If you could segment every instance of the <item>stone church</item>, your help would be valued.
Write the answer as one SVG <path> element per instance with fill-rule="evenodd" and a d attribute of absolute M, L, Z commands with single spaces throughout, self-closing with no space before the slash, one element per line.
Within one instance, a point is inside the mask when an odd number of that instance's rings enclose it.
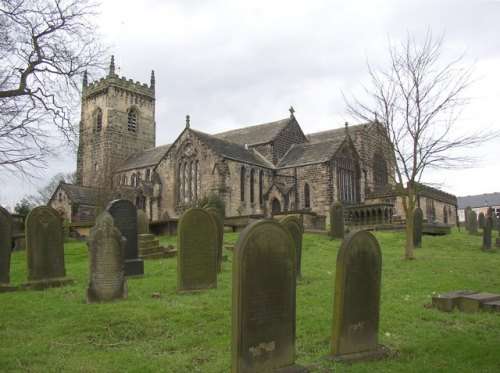
<path fill-rule="evenodd" d="M 94 220 L 96 209 L 114 198 L 127 198 L 147 213 L 152 221 L 178 217 L 200 199 L 216 193 L 225 201 L 225 216 L 264 215 L 297 211 L 304 211 L 328 217 L 329 207 L 337 200 L 345 206 L 351 221 L 386 221 L 404 213 L 394 191 L 394 167 L 390 144 L 384 135 L 383 128 L 377 121 L 353 126 L 346 124 L 340 128 L 311 134 L 304 133 L 291 107 L 285 118 L 217 134 L 209 134 L 196 130 L 187 115 L 184 129 L 172 144 L 156 146 L 155 97 L 155 79 L 153 71 L 149 85 L 126 79 L 117 75 L 112 57 L 108 76 L 91 83 L 83 78 L 80 136 L 77 158 L 77 185 L 61 183 L 49 203 L 71 222 Z M 423 189 L 420 204 L 428 220 L 453 223 L 456 216 L 456 197 L 429 187 Z"/>

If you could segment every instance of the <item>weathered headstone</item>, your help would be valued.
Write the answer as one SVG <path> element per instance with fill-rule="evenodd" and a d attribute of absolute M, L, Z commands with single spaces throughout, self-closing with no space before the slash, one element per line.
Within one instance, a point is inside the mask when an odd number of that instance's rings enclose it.
<path fill-rule="evenodd" d="M 351 362 L 361 360 L 369 360 L 386 357 L 386 350 L 380 347 L 378 343 L 381 278 L 382 260 L 380 247 L 375 237 L 368 231 L 351 232 L 343 241 L 337 256 L 333 321 L 333 329 L 331 345 L 331 353 L 333 359 L 345 362 Z"/>
<path fill-rule="evenodd" d="M 217 284 L 217 231 L 216 224 L 211 216 L 206 210 L 199 208 L 192 208 L 183 213 L 179 221 L 177 243 L 178 252 L 177 256 L 178 288 L 180 292 L 201 290 L 206 289 L 215 288 Z"/>
<path fill-rule="evenodd" d="M 89 250 L 90 277 L 87 289 L 87 303 L 102 302 L 110 301 L 127 297 L 127 287 L 124 272 L 124 253 L 125 241 L 120 232 L 115 226 L 112 216 L 107 212 L 103 212 L 97 217 L 95 226 L 92 230 L 87 242 Z"/>
<path fill-rule="evenodd" d="M 344 238 L 344 210 L 342 204 L 337 200 L 330 208 L 330 237 L 333 239 L 340 239 Z"/>
<path fill-rule="evenodd" d="M 0 292 L 15 290 L 18 288 L 10 285 L 9 286 L 10 278 L 10 262 L 12 247 L 12 218 L 10 214 L 7 210 L 0 206 Z"/>
<path fill-rule="evenodd" d="M 491 251 L 492 247 L 492 227 L 493 223 L 492 219 L 489 215 L 486 219 L 485 226 L 483 230 L 483 245 L 482 250 L 485 251 Z"/>
<path fill-rule="evenodd" d="M 126 239 L 124 254 L 124 264 L 125 276 L 140 276 L 144 275 L 144 261 L 138 257 L 138 238 L 137 211 L 135 205 L 130 201 L 122 199 L 110 201 L 106 209 L 106 210 L 113 218 L 116 227 Z"/>
<path fill-rule="evenodd" d="M 472 210 L 469 214 L 469 219 L 468 223 L 469 225 L 469 234 L 472 235 L 477 235 L 478 233 L 478 227 L 477 216 L 476 212 Z"/>
<path fill-rule="evenodd" d="M 211 215 L 216 225 L 217 233 L 216 231 L 217 239 L 217 271 L 219 274 L 221 270 L 222 258 L 223 237 L 224 231 L 224 224 L 223 217 L 217 209 L 213 207 L 208 206 L 204 209 Z"/>
<path fill-rule="evenodd" d="M 295 248 L 290 235 L 281 224 L 273 220 L 260 220 L 249 225 L 242 231 L 234 248 L 232 282 L 232 373 L 273 371 L 288 372 L 303 372 L 308 370 L 295 364 L 296 263 Z"/>
<path fill-rule="evenodd" d="M 466 230 L 469 230 L 470 222 L 470 213 L 472 210 L 473 209 L 469 206 L 467 206 L 464 210 L 465 223 L 464 224 Z"/>
<path fill-rule="evenodd" d="M 143 210 L 139 209 L 137 211 L 137 227 L 138 235 L 144 234 L 148 234 L 150 233 L 149 228 L 149 219 L 147 215 Z"/>
<path fill-rule="evenodd" d="M 413 216 L 413 244 L 414 248 L 420 248 L 422 245 L 423 220 L 423 213 L 420 207 L 418 207 L 414 209 Z"/>
<path fill-rule="evenodd" d="M 28 280 L 22 284 L 22 288 L 29 289 L 41 290 L 51 287 L 57 287 L 73 282 L 66 275 L 64 256 L 63 234 L 61 218 L 57 210 L 47 206 L 39 206 L 30 211 L 26 219 L 26 239 L 28 266 Z"/>
<path fill-rule="evenodd" d="M 484 229 L 485 225 L 485 214 L 482 212 L 480 212 L 478 216 L 478 227 Z"/>
<path fill-rule="evenodd" d="M 290 217 L 285 218 L 281 223 L 285 229 L 289 232 L 292 237 L 295 246 L 296 254 L 296 273 L 297 279 L 301 279 L 301 265 L 302 245 L 303 227 L 298 218 L 293 216 L 288 216 Z"/>

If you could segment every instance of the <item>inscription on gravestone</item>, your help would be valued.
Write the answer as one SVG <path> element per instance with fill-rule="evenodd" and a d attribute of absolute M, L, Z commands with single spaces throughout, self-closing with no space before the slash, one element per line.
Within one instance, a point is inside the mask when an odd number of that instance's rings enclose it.
<path fill-rule="evenodd" d="M 344 238 L 344 210 L 342 204 L 337 200 L 330 208 L 330 237 L 333 239 Z"/>
<path fill-rule="evenodd" d="M 8 284 L 10 280 L 10 262 L 12 246 L 12 218 L 10 214 L 7 210 L 0 206 L 0 284 Z"/>
<path fill-rule="evenodd" d="M 486 219 L 485 226 L 483 230 L 483 251 L 491 251 L 492 247 L 492 229 L 493 221 L 492 219 L 489 215 Z"/>
<path fill-rule="evenodd" d="M 224 229 L 224 222 L 222 216 L 216 208 L 212 207 L 205 207 L 206 211 L 211 215 L 216 225 L 217 246 L 217 271 L 219 274 L 221 270 L 222 258 L 223 237 Z"/>
<path fill-rule="evenodd" d="M 206 210 L 199 208 L 193 208 L 184 212 L 179 221 L 178 232 L 178 253 L 177 257 L 178 285 L 179 292 L 191 291 L 215 288 L 217 284 L 217 231 L 216 224 L 211 216 Z"/>
<path fill-rule="evenodd" d="M 413 218 L 413 244 L 415 248 L 420 248 L 422 245 L 423 220 L 423 214 L 422 209 L 418 207 L 414 209 Z"/>
<path fill-rule="evenodd" d="M 134 204 L 127 200 L 121 199 L 112 201 L 107 206 L 106 211 L 112 216 L 116 227 L 126 239 L 124 254 L 124 264 L 125 276 L 140 276 L 144 274 L 144 261 L 138 257 L 138 238 L 137 215 L 137 210 Z"/>
<path fill-rule="evenodd" d="M 477 216 L 476 212 L 472 210 L 469 214 L 469 223 L 468 221 L 469 227 L 469 234 L 472 235 L 477 235 L 478 231 L 478 227 Z"/>
<path fill-rule="evenodd" d="M 118 229 L 114 225 L 113 217 L 108 212 L 103 212 L 97 217 L 95 226 L 92 230 L 87 242 L 89 250 L 90 274 L 90 278 L 87 290 L 87 302 L 89 303 L 110 301 L 116 299 L 125 298 L 127 295 L 127 289 L 124 272 L 124 252 L 125 240 Z"/>
<path fill-rule="evenodd" d="M 280 368 L 284 371 L 302 372 L 308 370 L 295 364 L 295 337 L 296 261 L 294 244 L 290 235 L 280 223 L 272 220 L 261 220 L 251 224 L 243 230 L 235 246 L 233 258 L 232 323 L 232 372 L 262 372 Z"/>
<path fill-rule="evenodd" d="M 345 361 L 351 361 L 380 358 L 385 356 L 385 351 L 378 346 L 378 338 L 381 278 L 382 260 L 380 247 L 375 237 L 369 231 L 359 231 L 348 234 L 342 243 L 337 256 L 333 321 L 333 329 L 331 345 L 331 353 L 334 359 Z"/>
<path fill-rule="evenodd" d="M 296 254 L 296 273 L 297 279 L 301 279 L 301 266 L 302 246 L 302 242 L 303 228 L 301 224 L 299 219 L 293 216 L 288 216 L 290 217 L 285 218 L 281 223 L 285 229 L 289 232 L 292 237 L 295 246 Z"/>

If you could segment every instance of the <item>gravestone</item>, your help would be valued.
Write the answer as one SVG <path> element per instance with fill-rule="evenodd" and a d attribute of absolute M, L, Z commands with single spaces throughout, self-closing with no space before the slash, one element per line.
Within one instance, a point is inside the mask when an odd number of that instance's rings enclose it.
<path fill-rule="evenodd" d="M 477 215 L 475 211 L 471 211 L 469 214 L 469 223 L 468 221 L 469 227 L 469 234 L 472 235 L 477 235 L 478 233 L 478 228 Z"/>
<path fill-rule="evenodd" d="M 25 233 L 27 250 L 28 272 L 28 280 L 21 285 L 23 289 L 28 289 L 42 290 L 50 287 L 57 287 L 73 282 L 70 278 L 66 277 L 64 254 L 63 234 L 61 217 L 57 210 L 47 206 L 39 206 L 30 211 L 26 218 L 26 223 Z"/>
<path fill-rule="evenodd" d="M 297 279 L 301 279 L 301 265 L 302 245 L 303 227 L 298 218 L 293 216 L 288 216 L 290 217 L 285 218 L 281 223 L 285 229 L 289 232 L 292 237 L 295 246 L 296 254 L 296 273 Z"/>
<path fill-rule="evenodd" d="M 482 250 L 485 251 L 491 251 L 492 247 L 492 227 L 493 223 L 492 219 L 489 215 L 486 219 L 485 226 L 483 230 L 483 245 Z"/>
<path fill-rule="evenodd" d="M 215 207 L 206 206 L 205 209 L 212 217 L 216 225 L 217 247 L 216 245 L 217 251 L 217 271 L 219 274 L 221 270 L 222 258 L 223 237 L 224 231 L 224 223 L 223 218 L 219 211 Z"/>
<path fill-rule="evenodd" d="M 87 241 L 89 252 L 90 277 L 87 289 L 87 303 L 104 302 L 127 297 L 127 287 L 124 272 L 124 253 L 125 241 L 120 232 L 115 226 L 112 216 L 107 212 L 103 212 L 97 217 L 95 227 L 93 228 Z"/>
<path fill-rule="evenodd" d="M 423 213 L 420 207 L 418 207 L 414 209 L 413 216 L 413 244 L 414 248 L 420 248 L 422 245 L 423 220 Z"/>
<path fill-rule="evenodd" d="M 466 230 L 469 230 L 470 222 L 470 213 L 472 210 L 473 209 L 469 206 L 467 206 L 464 210 L 465 223 L 464 224 Z"/>
<path fill-rule="evenodd" d="M 493 207 L 489 206 L 491 207 L 488 207 L 486 215 L 486 217 L 492 217 L 494 215 L 494 211 Z"/>
<path fill-rule="evenodd" d="M 281 224 L 273 220 L 260 220 L 248 225 L 241 233 L 234 248 L 232 278 L 232 373 L 273 371 L 286 372 L 307 372 L 305 368 L 295 364 L 296 262 L 295 248 L 291 236 Z"/>
<path fill-rule="evenodd" d="M 10 214 L 7 210 L 0 206 L 0 292 L 10 291 L 13 290 L 17 290 L 17 287 L 9 285 L 10 279 L 10 263 L 12 247 L 12 218 Z"/>
<path fill-rule="evenodd" d="M 342 204 L 337 200 L 330 208 L 330 237 L 333 239 L 340 239 L 344 238 L 344 210 Z"/>
<path fill-rule="evenodd" d="M 484 229 L 485 225 L 485 216 L 483 212 L 481 212 L 480 214 L 479 212 L 478 219 L 478 227 Z"/>
<path fill-rule="evenodd" d="M 150 233 L 149 228 L 149 219 L 147 215 L 143 210 L 139 209 L 137 211 L 137 227 L 138 235 L 144 234 L 148 234 Z"/>
<path fill-rule="evenodd" d="M 331 353 L 333 359 L 344 362 L 352 362 L 362 360 L 371 360 L 386 357 L 387 351 L 379 346 L 378 339 L 382 260 L 380 247 L 375 237 L 369 231 L 356 231 L 346 236 L 342 243 L 337 256 L 333 318 L 333 330 L 331 344 Z"/>
<path fill-rule="evenodd" d="M 140 276 L 144 275 L 144 261 L 138 257 L 138 235 L 137 214 L 137 210 L 134 204 L 130 201 L 123 199 L 119 199 L 110 202 L 107 207 L 106 210 L 113 218 L 115 226 L 121 231 L 122 236 L 126 238 L 126 242 L 124 252 L 124 266 L 125 276 Z"/>
<path fill-rule="evenodd" d="M 215 288 L 217 284 L 217 227 L 211 215 L 206 210 L 199 208 L 193 208 L 184 212 L 179 220 L 177 243 L 178 252 L 177 257 L 178 291 L 183 292 Z"/>

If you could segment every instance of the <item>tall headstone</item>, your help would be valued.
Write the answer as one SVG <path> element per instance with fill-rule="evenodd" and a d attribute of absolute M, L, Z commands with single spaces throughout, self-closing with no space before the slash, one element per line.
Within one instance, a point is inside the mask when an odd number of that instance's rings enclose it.
<path fill-rule="evenodd" d="M 217 251 L 217 271 L 219 274 L 221 270 L 222 258 L 223 237 L 224 231 L 224 221 L 222 216 L 216 208 L 208 206 L 209 207 L 205 207 L 206 211 L 211 215 L 216 225 L 217 247 L 216 245 Z"/>
<path fill-rule="evenodd" d="M 470 222 L 470 213 L 472 210 L 473 209 L 469 206 L 468 206 L 464 209 L 465 225 L 465 229 L 468 230 L 469 230 Z"/>
<path fill-rule="evenodd" d="M 297 279 L 301 279 L 301 263 L 302 249 L 303 229 L 302 225 L 297 217 L 291 216 L 285 218 L 281 223 L 285 229 L 289 232 L 292 237 L 295 246 L 296 254 L 296 273 Z"/>
<path fill-rule="evenodd" d="M 47 206 L 39 206 L 30 211 L 26 218 L 25 231 L 27 251 L 28 269 L 28 280 L 22 284 L 22 288 L 29 289 L 41 290 L 51 287 L 57 287 L 73 282 L 66 275 L 64 256 L 63 231 L 61 218 L 57 210 Z"/>
<path fill-rule="evenodd" d="M 217 228 L 213 218 L 206 210 L 199 208 L 193 208 L 184 212 L 179 220 L 177 243 L 178 252 L 177 257 L 178 287 L 178 291 L 183 292 L 215 288 L 217 284 Z"/>
<path fill-rule="evenodd" d="M 248 225 L 241 233 L 236 243 L 233 256 L 232 288 L 232 373 L 274 371 L 274 369 L 285 372 L 302 372 L 306 369 L 295 364 L 296 261 L 295 247 L 291 236 L 281 224 L 273 220 L 261 220 Z"/>
<path fill-rule="evenodd" d="M 144 261 L 138 257 L 138 235 L 137 214 L 137 210 L 134 204 L 130 201 L 123 199 L 119 199 L 110 202 L 107 207 L 106 210 L 113 218 L 116 227 L 126 239 L 124 254 L 124 266 L 125 276 L 140 276 L 144 275 Z"/>
<path fill-rule="evenodd" d="M 0 292 L 8 291 L 18 289 L 10 285 L 9 286 L 10 278 L 10 263 L 12 247 L 12 218 L 10 214 L 7 210 L 0 206 Z"/>
<path fill-rule="evenodd" d="M 337 200 L 330 208 L 330 237 L 333 239 L 340 239 L 344 238 L 344 210 L 342 204 Z"/>
<path fill-rule="evenodd" d="M 331 344 L 332 359 L 348 362 L 380 358 L 385 356 L 386 351 L 379 346 L 378 339 L 381 281 L 382 260 L 380 247 L 375 237 L 369 231 L 356 231 L 346 236 L 342 243 L 337 256 L 333 318 L 333 328 Z"/>
<path fill-rule="evenodd" d="M 413 216 L 413 244 L 414 248 L 420 248 L 422 245 L 423 220 L 423 212 L 420 207 L 418 207 L 414 209 Z"/>
<path fill-rule="evenodd" d="M 472 235 L 477 235 L 478 231 L 478 225 L 476 212 L 472 210 L 469 214 L 469 223 L 468 221 L 469 227 L 469 234 Z"/>
<path fill-rule="evenodd" d="M 150 233 L 149 228 L 149 220 L 148 216 L 144 210 L 138 209 L 137 212 L 137 227 L 138 235 L 144 234 L 148 234 Z"/>
<path fill-rule="evenodd" d="M 124 271 L 124 253 L 125 241 L 120 232 L 115 226 L 112 216 L 107 212 L 103 212 L 97 217 L 95 227 L 93 228 L 87 241 L 89 252 L 89 257 L 90 277 L 87 289 L 87 303 L 104 302 L 127 297 L 127 288 Z"/>
<path fill-rule="evenodd" d="M 485 215 L 482 211 L 480 214 L 479 212 L 478 219 L 478 227 L 484 229 L 485 227 Z"/>
<path fill-rule="evenodd" d="M 492 229 L 493 221 L 490 215 L 485 219 L 486 220 L 484 229 L 483 230 L 483 251 L 491 251 L 492 247 Z"/>

